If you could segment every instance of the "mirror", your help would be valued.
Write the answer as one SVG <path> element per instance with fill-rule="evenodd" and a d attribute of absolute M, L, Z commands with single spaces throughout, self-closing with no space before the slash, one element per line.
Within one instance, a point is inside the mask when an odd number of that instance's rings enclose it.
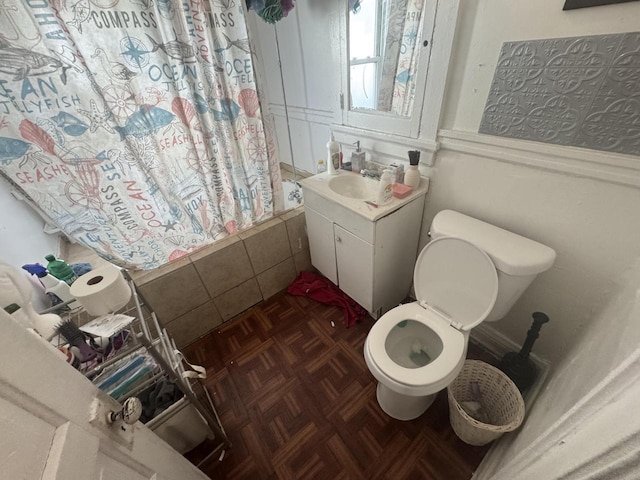
<path fill-rule="evenodd" d="M 350 110 L 386 112 L 392 115 L 407 117 L 411 116 L 416 90 L 417 72 L 423 24 L 422 20 L 424 0 L 349 0 L 348 66 L 349 74 Z"/>

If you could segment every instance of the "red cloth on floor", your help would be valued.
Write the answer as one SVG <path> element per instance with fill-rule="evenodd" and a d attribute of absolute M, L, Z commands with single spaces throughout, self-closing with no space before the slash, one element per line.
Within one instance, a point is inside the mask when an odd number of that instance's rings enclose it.
<path fill-rule="evenodd" d="M 295 295 L 306 296 L 319 302 L 330 305 L 337 306 L 343 309 L 346 327 L 352 326 L 364 318 L 367 313 L 365 309 L 343 292 L 329 280 L 322 276 L 306 271 L 301 271 L 299 275 L 288 288 L 288 293 Z"/>

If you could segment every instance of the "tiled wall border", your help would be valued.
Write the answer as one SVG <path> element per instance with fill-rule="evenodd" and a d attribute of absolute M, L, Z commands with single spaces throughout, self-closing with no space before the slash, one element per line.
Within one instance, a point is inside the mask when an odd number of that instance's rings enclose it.
<path fill-rule="evenodd" d="M 188 344 L 261 301 L 267 299 L 288 286 L 300 271 L 312 269 L 305 225 L 304 207 L 298 207 L 240 233 L 226 238 L 178 260 L 154 270 L 130 272 L 141 293 L 180 347 Z"/>

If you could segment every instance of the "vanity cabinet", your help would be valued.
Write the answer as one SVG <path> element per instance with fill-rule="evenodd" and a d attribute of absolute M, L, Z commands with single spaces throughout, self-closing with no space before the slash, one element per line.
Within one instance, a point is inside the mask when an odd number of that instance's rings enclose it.
<path fill-rule="evenodd" d="M 413 271 L 417 253 L 426 188 L 421 194 L 383 216 L 372 220 L 339 205 L 328 202 L 311 191 L 305 191 L 305 212 L 312 265 L 376 318 L 402 301 L 408 294 L 412 283 Z"/>

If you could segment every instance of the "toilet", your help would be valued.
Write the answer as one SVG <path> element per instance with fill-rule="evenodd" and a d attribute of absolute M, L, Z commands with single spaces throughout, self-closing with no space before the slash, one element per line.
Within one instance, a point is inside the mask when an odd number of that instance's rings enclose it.
<path fill-rule="evenodd" d="M 551 267 L 556 257 L 554 250 L 537 242 L 451 210 L 443 210 L 435 216 L 431 226 L 431 241 L 419 254 L 414 270 L 414 285 L 417 301 L 396 307 L 380 317 L 371 329 L 365 342 L 364 357 L 369 370 L 377 380 L 377 399 L 382 410 L 390 416 L 400 420 L 411 420 L 423 414 L 434 400 L 437 393 L 448 386 L 458 374 L 465 361 L 470 330 L 483 321 L 494 321 L 504 317 L 535 277 Z"/>

